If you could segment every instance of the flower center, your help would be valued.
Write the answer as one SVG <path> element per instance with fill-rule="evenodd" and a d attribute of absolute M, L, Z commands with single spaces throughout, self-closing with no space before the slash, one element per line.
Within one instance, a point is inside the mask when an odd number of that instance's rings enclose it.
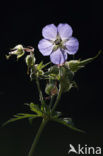
<path fill-rule="evenodd" d="M 55 51 L 59 48 L 64 48 L 63 42 L 59 35 L 57 35 L 57 37 L 55 41 L 54 42 L 54 46 L 53 51 Z"/>
<path fill-rule="evenodd" d="M 60 45 L 62 41 L 61 38 L 57 38 L 55 41 L 55 45 Z"/>

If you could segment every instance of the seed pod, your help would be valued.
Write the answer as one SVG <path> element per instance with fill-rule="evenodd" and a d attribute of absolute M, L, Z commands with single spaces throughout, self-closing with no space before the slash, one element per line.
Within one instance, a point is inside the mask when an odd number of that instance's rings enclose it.
<path fill-rule="evenodd" d="M 9 55 L 6 55 L 6 57 L 8 60 L 10 56 L 15 55 L 17 56 L 17 60 L 18 59 L 24 55 L 25 53 L 24 49 L 22 45 L 18 45 L 16 46 L 12 49 L 11 50 L 9 53 Z"/>

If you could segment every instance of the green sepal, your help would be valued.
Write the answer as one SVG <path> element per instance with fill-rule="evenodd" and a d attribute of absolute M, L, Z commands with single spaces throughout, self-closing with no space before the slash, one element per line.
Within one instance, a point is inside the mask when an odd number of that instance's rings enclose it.
<path fill-rule="evenodd" d="M 41 104 L 41 112 L 48 114 L 49 110 L 49 109 L 48 105 L 44 104 L 46 105 Z"/>
<path fill-rule="evenodd" d="M 17 56 L 17 60 L 22 57 L 25 53 L 24 48 L 22 45 L 18 45 L 11 49 L 11 52 L 9 52 L 9 55 L 6 55 L 6 58 L 9 59 L 12 55 L 16 55 Z"/>
<path fill-rule="evenodd" d="M 17 60 L 22 57 L 25 53 L 24 51 L 18 50 L 19 54 L 17 56 Z"/>
<path fill-rule="evenodd" d="M 30 73 L 30 77 L 31 81 L 35 79 L 36 77 L 43 78 L 45 79 L 44 72 L 42 69 L 49 65 L 51 62 L 47 63 L 48 64 L 43 64 L 43 62 L 38 63 L 40 64 L 36 64 L 31 68 Z"/>
<path fill-rule="evenodd" d="M 25 60 L 27 65 L 29 68 L 34 66 L 36 59 L 35 60 L 34 54 L 30 53 L 32 54 L 26 56 Z"/>
<path fill-rule="evenodd" d="M 12 122 L 16 122 L 15 121 L 27 118 L 30 118 L 35 119 L 33 118 L 41 117 L 41 116 L 33 114 L 29 114 L 21 113 L 16 114 L 18 115 L 14 115 L 14 118 L 12 118 L 4 123 L 2 126 L 2 127 Z"/>
<path fill-rule="evenodd" d="M 49 62 L 45 64 L 44 65 L 42 61 L 38 64 L 37 69 L 40 70 L 44 68 L 50 64 L 52 63 L 50 62 Z"/>
<path fill-rule="evenodd" d="M 59 79 L 59 70 L 58 66 L 54 65 L 55 66 L 50 67 L 47 72 L 46 71 L 44 76 L 47 78 L 51 78 L 57 80 Z"/>
<path fill-rule="evenodd" d="M 85 133 L 84 131 L 77 128 L 76 128 L 72 122 L 71 118 L 53 118 L 53 116 L 51 120 L 66 126 L 67 127 L 68 127 L 73 130 L 80 132 Z"/>
<path fill-rule="evenodd" d="M 57 74 L 55 75 L 59 74 L 59 70 L 58 66 L 55 65 L 53 66 L 48 69 L 48 73 L 53 74 Z"/>
<path fill-rule="evenodd" d="M 49 95 L 54 95 L 58 93 L 58 89 L 55 83 L 49 83 L 51 82 L 47 83 L 46 87 L 45 88 L 45 93 Z"/>
<path fill-rule="evenodd" d="M 37 66 L 37 70 L 41 70 L 43 65 L 43 64 L 42 60 Z"/>
<path fill-rule="evenodd" d="M 11 55 L 9 54 L 10 55 L 5 55 L 5 57 L 8 61 L 10 59 Z"/>
<path fill-rule="evenodd" d="M 78 87 L 75 81 L 71 81 L 71 82 L 67 79 L 63 85 L 62 83 L 62 91 L 64 92 L 68 92 L 73 88 L 78 88 Z"/>
<path fill-rule="evenodd" d="M 60 68 L 60 72 L 59 73 L 60 77 L 60 81 L 64 81 L 65 79 L 66 78 L 70 80 L 71 82 L 73 80 L 74 74 L 72 71 L 64 66 L 63 66 L 61 67 Z"/>
<path fill-rule="evenodd" d="M 61 68 L 60 66 L 60 71 L 59 76 L 60 74 L 60 80 L 59 80 L 62 88 L 62 92 L 68 92 L 72 87 L 76 87 L 76 82 L 73 81 L 74 74 L 71 70 L 70 72 L 70 69 L 69 69 L 64 66 L 62 66 Z"/>
<path fill-rule="evenodd" d="M 80 65 L 83 66 L 87 65 L 87 64 L 92 62 L 93 61 L 98 58 L 98 56 L 102 53 L 101 49 L 97 54 L 97 55 L 91 58 L 85 59 L 87 60 L 80 61 Z"/>

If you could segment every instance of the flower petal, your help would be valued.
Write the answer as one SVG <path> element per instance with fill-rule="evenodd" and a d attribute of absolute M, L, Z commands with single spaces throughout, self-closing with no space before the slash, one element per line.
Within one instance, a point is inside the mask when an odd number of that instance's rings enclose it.
<path fill-rule="evenodd" d="M 65 44 L 65 45 L 67 49 L 67 53 L 71 55 L 73 55 L 78 51 L 79 47 L 79 43 L 77 39 L 73 37 L 71 37 Z"/>
<path fill-rule="evenodd" d="M 49 41 L 45 39 L 43 39 L 39 41 L 38 46 L 39 51 L 43 54 L 42 55 L 46 56 L 50 55 L 53 49 L 53 44 Z"/>
<path fill-rule="evenodd" d="M 60 65 L 58 64 L 63 64 L 67 59 L 67 53 L 66 52 L 61 50 L 62 49 L 57 49 L 57 50 L 51 53 L 50 55 L 50 59 L 52 63 L 56 64 Z"/>
<path fill-rule="evenodd" d="M 57 32 L 57 27 L 53 24 L 52 24 L 45 26 L 42 30 L 42 34 L 44 38 L 50 40 L 55 41 L 56 40 Z"/>
<path fill-rule="evenodd" d="M 70 25 L 66 24 L 59 24 L 57 28 L 58 30 L 58 32 L 62 40 L 69 39 L 72 35 L 73 31 Z"/>

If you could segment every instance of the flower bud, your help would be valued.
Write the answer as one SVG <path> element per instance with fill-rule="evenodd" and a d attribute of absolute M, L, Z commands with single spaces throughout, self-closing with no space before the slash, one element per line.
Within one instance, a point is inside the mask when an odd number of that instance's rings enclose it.
<path fill-rule="evenodd" d="M 50 95 L 54 95 L 57 94 L 58 90 L 56 86 L 57 85 L 55 85 L 51 83 L 49 85 L 48 83 L 45 89 L 46 94 Z"/>
<path fill-rule="evenodd" d="M 68 67 L 63 66 L 61 67 L 60 68 L 60 82 L 62 89 L 63 92 L 65 92 L 69 91 L 72 87 L 73 78 L 74 74 L 71 70 L 70 72 L 70 69 L 66 68 Z"/>
<path fill-rule="evenodd" d="M 73 60 L 65 62 L 65 66 L 73 72 L 77 72 L 79 69 L 85 67 L 82 65 L 81 64 L 80 60 Z"/>
<path fill-rule="evenodd" d="M 32 54 L 26 56 L 26 63 L 28 67 L 32 67 L 35 63 L 35 59 L 36 60 L 33 54 L 31 55 Z"/>
<path fill-rule="evenodd" d="M 73 60 L 65 62 L 65 66 L 73 72 L 76 72 L 80 69 L 84 67 L 89 63 L 90 63 L 96 59 L 97 57 L 98 59 L 98 57 L 101 53 L 103 51 L 100 50 L 97 54 L 97 55 L 91 58 L 86 59 L 81 61 L 82 60 Z"/>

